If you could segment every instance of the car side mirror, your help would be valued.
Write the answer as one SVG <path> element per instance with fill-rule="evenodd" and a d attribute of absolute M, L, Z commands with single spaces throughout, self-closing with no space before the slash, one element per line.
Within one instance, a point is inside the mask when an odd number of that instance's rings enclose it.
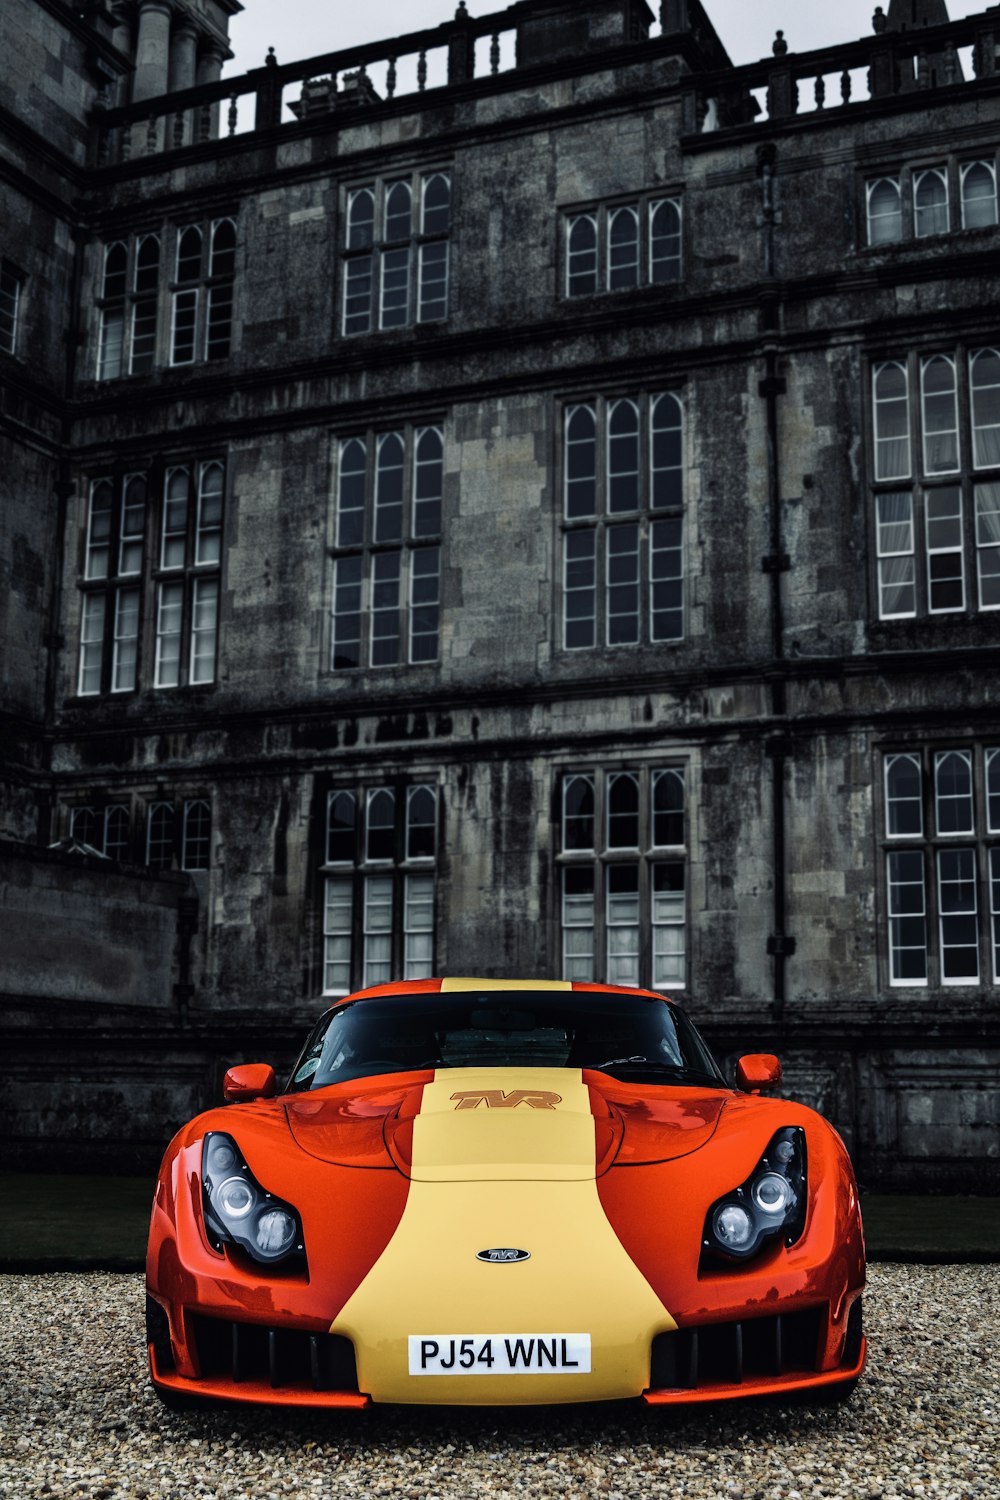
<path fill-rule="evenodd" d="M 245 1064 L 232 1067 L 226 1073 L 223 1086 L 224 1099 L 227 1103 L 236 1102 L 250 1102 L 257 1099 L 267 1099 L 273 1097 L 276 1091 L 276 1079 L 273 1067 L 266 1064 Z"/>
<path fill-rule="evenodd" d="M 758 1093 L 764 1088 L 775 1086 L 781 1082 L 782 1074 L 781 1062 L 774 1054 L 750 1054 L 739 1059 L 736 1071 L 737 1086 L 745 1092 Z"/>

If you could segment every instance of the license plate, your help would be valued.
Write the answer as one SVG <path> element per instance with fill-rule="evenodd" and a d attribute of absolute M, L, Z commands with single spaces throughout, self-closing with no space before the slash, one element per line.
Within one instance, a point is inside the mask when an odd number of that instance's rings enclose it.
<path fill-rule="evenodd" d="M 570 1334 L 516 1335 L 410 1335 L 408 1341 L 409 1375 L 444 1375 L 583 1374 L 591 1372 L 591 1335 L 584 1333 Z"/>

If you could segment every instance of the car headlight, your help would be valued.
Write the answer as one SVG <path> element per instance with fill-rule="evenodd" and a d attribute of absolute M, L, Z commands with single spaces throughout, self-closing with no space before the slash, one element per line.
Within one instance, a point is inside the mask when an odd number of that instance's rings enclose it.
<path fill-rule="evenodd" d="M 300 1219 L 294 1208 L 263 1189 L 254 1177 L 233 1139 L 226 1134 L 213 1132 L 205 1136 L 202 1154 L 203 1209 L 206 1227 L 218 1250 L 226 1243 L 236 1244 L 259 1262 L 274 1264 L 294 1255 L 304 1255 L 304 1243 Z"/>
<path fill-rule="evenodd" d="M 742 1184 L 714 1203 L 707 1213 L 703 1235 L 704 1251 L 741 1260 L 751 1259 L 766 1244 L 779 1237 L 789 1246 L 800 1237 L 804 1227 L 807 1192 L 805 1132 L 801 1127 L 785 1127 L 775 1134 L 750 1177 Z"/>

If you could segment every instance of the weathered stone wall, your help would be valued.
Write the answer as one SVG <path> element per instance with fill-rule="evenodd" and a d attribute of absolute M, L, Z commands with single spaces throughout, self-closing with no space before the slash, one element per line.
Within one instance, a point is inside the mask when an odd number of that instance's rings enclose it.
<path fill-rule="evenodd" d="M 1000 340 L 994 293 L 997 227 L 869 250 L 864 235 L 864 179 L 882 165 L 1000 149 L 988 83 L 695 135 L 691 130 L 691 50 L 662 48 L 553 67 L 387 105 L 340 107 L 317 122 L 121 162 L 91 177 L 92 199 L 71 225 L 80 243 L 80 316 L 72 314 L 70 233 L 47 193 L 20 192 L 11 212 L 38 256 L 31 308 L 48 404 L 23 379 L 7 388 L 34 440 L 13 450 L 16 501 L 0 555 L 14 710 L 22 721 L 43 719 L 46 612 L 59 562 L 64 574 L 46 743 L 7 799 L 6 832 L 32 837 L 31 797 L 58 803 L 51 837 L 68 833 L 72 808 L 111 801 L 129 806 L 136 852 L 150 803 L 204 797 L 212 806 L 211 870 L 197 876 L 202 916 L 183 1019 L 164 1003 L 115 1051 L 112 1020 L 99 1022 L 92 1076 L 50 1138 L 76 1151 L 102 1065 L 119 1093 L 95 1108 L 148 1144 L 157 1118 L 212 1099 L 219 1058 L 249 1038 L 285 1053 L 322 1003 L 322 820 L 326 788 L 431 781 L 440 795 L 434 962 L 439 973 L 559 974 L 561 961 L 558 787 L 563 773 L 684 765 L 690 807 L 686 847 L 690 1008 L 724 1056 L 770 1048 L 786 1054 L 788 1092 L 825 1110 L 844 1132 L 870 1185 L 997 1186 L 996 984 L 904 989 L 888 983 L 882 785 L 884 748 L 1000 744 L 994 613 L 878 622 L 871 478 L 870 371 L 872 360 Z M 683 395 L 687 618 L 682 642 L 570 653 L 562 649 L 562 434 L 565 403 L 665 390 Z M 227 464 L 217 681 L 172 692 L 152 687 L 157 564 L 144 574 L 137 691 L 78 697 L 79 604 L 90 477 L 215 456 Z M 440 660 L 433 666 L 335 673 L 328 667 L 338 450 L 341 437 L 434 422 L 445 433 Z M 222 216 L 238 223 L 235 328 L 229 359 L 97 382 L 99 252 L 111 240 Z M 450 313 L 447 322 L 346 339 L 340 332 L 345 195 L 354 186 L 444 168 L 455 182 Z M 684 196 L 684 274 L 681 283 L 571 299 L 564 296 L 564 213 L 665 194 Z M 70 406 L 58 402 L 62 331 L 77 320 L 81 335 Z M 103 1006 L 100 951 L 58 993 Z M 111 908 L 82 887 L 67 914 L 105 939 Z M 172 1059 L 168 1093 L 143 1095 L 143 1048 Z M 545 13 L 532 52 L 585 47 Z M 18 1132 L 50 1107 L 28 1082 Z M 64 537 L 58 534 L 59 456 L 71 484 Z M 153 964 L 164 995 L 178 982 L 163 948 Z M 131 1015 L 144 1005 L 127 984 L 113 1000 Z M 169 340 L 169 299 L 160 305 L 160 352 Z"/>

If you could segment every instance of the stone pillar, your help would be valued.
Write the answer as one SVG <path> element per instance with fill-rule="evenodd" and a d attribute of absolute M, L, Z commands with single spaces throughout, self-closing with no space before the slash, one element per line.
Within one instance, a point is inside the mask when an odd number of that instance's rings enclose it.
<path fill-rule="evenodd" d="M 141 0 L 140 6 L 133 89 L 133 103 L 165 94 L 168 88 L 170 53 L 170 24 L 172 5 L 169 0 Z"/>
<path fill-rule="evenodd" d="M 217 43 L 209 42 L 199 54 L 197 62 L 196 82 L 199 86 L 216 82 L 221 78 L 223 64 L 228 56 L 227 51 Z M 196 139 L 218 139 L 221 103 L 217 102 L 203 107 L 200 112 L 201 118 L 195 130 Z"/>
<path fill-rule="evenodd" d="M 195 86 L 197 73 L 197 50 L 198 34 L 193 22 L 182 18 L 172 33 L 170 43 L 169 88 L 171 92 L 185 90 Z"/>

